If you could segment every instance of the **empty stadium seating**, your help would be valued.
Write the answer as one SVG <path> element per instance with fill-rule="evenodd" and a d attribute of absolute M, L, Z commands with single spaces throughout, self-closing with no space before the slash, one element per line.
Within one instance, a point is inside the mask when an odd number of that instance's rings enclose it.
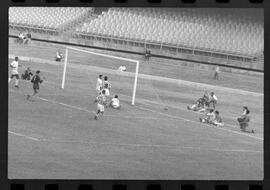
<path fill-rule="evenodd" d="M 174 46 L 183 46 L 187 47 L 218 52 L 223 52 L 242 55 L 252 55 L 263 51 L 264 45 L 264 36 L 263 15 L 254 9 L 187 9 L 165 8 L 111 8 L 107 11 L 105 11 L 95 19 L 85 23 L 81 27 L 77 27 L 76 31 L 83 34 L 104 36 L 129 39 L 139 41 L 145 41 L 152 43 L 168 44 Z"/>
<path fill-rule="evenodd" d="M 9 11 L 9 21 L 10 25 L 15 25 L 28 27 L 30 28 L 34 28 L 55 30 L 63 28 L 66 25 L 81 18 L 82 16 L 86 15 L 91 8 L 51 8 L 45 7 L 47 8 L 41 7 L 11 7 Z"/>

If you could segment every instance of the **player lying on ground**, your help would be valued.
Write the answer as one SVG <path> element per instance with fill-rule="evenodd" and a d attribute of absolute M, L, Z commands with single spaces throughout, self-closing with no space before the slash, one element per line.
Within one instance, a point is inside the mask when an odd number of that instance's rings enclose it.
<path fill-rule="evenodd" d="M 215 107 L 217 103 L 217 98 L 215 94 L 213 93 L 215 92 L 211 92 L 210 95 L 206 92 L 205 93 L 202 98 L 199 98 L 196 102 L 196 103 L 192 105 L 187 107 L 188 110 L 190 110 L 202 112 L 207 112 L 211 109 L 215 109 Z"/>
<path fill-rule="evenodd" d="M 24 80 L 31 80 L 31 78 L 33 75 L 33 73 L 32 73 L 30 68 L 28 67 L 26 71 L 25 69 L 25 72 L 21 75 L 21 79 Z"/>
<path fill-rule="evenodd" d="M 224 125 L 224 124 L 220 115 L 219 116 L 219 111 L 216 110 L 214 113 L 214 116 L 212 112 L 207 114 L 206 118 L 202 118 L 204 119 L 200 118 L 200 120 L 201 122 L 211 124 L 216 126 L 223 127 Z"/>
<path fill-rule="evenodd" d="M 120 102 L 117 94 L 116 96 L 115 94 L 114 98 L 112 98 L 110 105 L 112 108 L 116 109 L 120 109 L 121 105 L 120 107 Z"/>
<path fill-rule="evenodd" d="M 118 69 L 118 71 L 123 72 L 127 71 L 126 70 L 126 67 L 123 65 L 121 65 Z"/>
<path fill-rule="evenodd" d="M 105 90 L 103 90 L 102 89 L 101 94 L 98 95 L 95 100 L 95 103 L 97 103 L 97 109 L 94 119 L 97 120 L 98 120 L 98 119 L 101 114 L 102 116 L 104 112 L 104 108 L 106 104 Z"/>
<path fill-rule="evenodd" d="M 42 81 L 40 77 L 39 74 L 40 76 L 40 71 L 38 70 L 37 69 L 36 73 L 31 80 L 32 84 L 33 82 L 33 87 L 34 93 L 31 95 L 27 95 L 27 100 L 30 100 L 30 96 L 31 97 L 35 96 L 38 92 L 39 88 L 39 83 L 40 85 L 43 81 L 43 79 Z"/>
<path fill-rule="evenodd" d="M 207 104 L 209 97 L 207 92 L 206 91 L 202 98 L 199 98 L 196 102 L 196 103 L 190 106 L 187 106 L 187 108 L 188 110 L 199 111 L 205 108 Z"/>
<path fill-rule="evenodd" d="M 11 79 L 15 78 L 15 87 L 18 88 L 19 88 L 18 83 L 19 85 L 19 78 L 18 67 L 22 65 L 19 65 L 18 60 L 19 62 L 19 58 L 17 57 L 15 57 L 15 59 L 10 65 L 11 69 L 12 68 L 11 72 L 11 76 L 8 80 L 9 83 L 11 80 Z"/>
<path fill-rule="evenodd" d="M 248 107 L 244 106 L 243 108 L 243 112 L 241 116 L 238 119 L 237 117 L 237 121 L 238 121 L 240 126 L 240 130 L 244 132 L 252 133 L 256 132 L 252 129 L 253 130 L 249 130 L 245 129 L 249 126 L 250 118 L 250 109 L 249 111 Z"/>

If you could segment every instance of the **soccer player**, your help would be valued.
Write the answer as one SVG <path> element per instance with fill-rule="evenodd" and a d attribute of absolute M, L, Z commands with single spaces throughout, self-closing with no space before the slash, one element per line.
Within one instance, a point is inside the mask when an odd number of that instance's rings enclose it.
<path fill-rule="evenodd" d="M 202 98 L 199 98 L 196 102 L 196 103 L 190 106 L 187 106 L 187 109 L 190 110 L 202 112 L 205 112 L 206 110 L 206 104 L 208 100 L 208 94 L 206 91 Z"/>
<path fill-rule="evenodd" d="M 121 65 L 118 69 L 118 71 L 123 72 L 127 71 L 126 70 L 126 67 L 123 65 Z"/>
<path fill-rule="evenodd" d="M 216 126 L 223 127 L 224 125 L 224 124 L 220 115 L 219 116 L 219 111 L 216 110 L 215 113 L 215 117 L 212 123 L 213 124 Z"/>
<path fill-rule="evenodd" d="M 101 114 L 102 116 L 104 112 L 104 106 L 106 105 L 106 101 L 105 90 L 102 90 L 100 95 L 97 96 L 95 100 L 95 101 L 97 104 L 97 111 L 94 118 L 95 120 L 99 120 L 98 119 Z"/>
<path fill-rule="evenodd" d="M 101 89 L 102 91 L 103 86 L 103 82 L 102 75 L 99 75 L 98 79 L 97 77 L 96 89 L 97 93 L 100 93 Z"/>
<path fill-rule="evenodd" d="M 25 72 L 21 75 L 21 79 L 24 80 L 31 80 L 31 76 L 33 76 L 33 72 L 32 74 L 31 70 L 29 66 L 26 71 L 25 69 Z"/>
<path fill-rule="evenodd" d="M 208 103 L 208 108 L 211 104 L 212 102 L 213 109 L 214 107 L 214 110 L 217 103 L 217 99 L 218 101 L 216 94 L 215 96 L 214 92 L 211 92 L 209 98 L 207 105 Z"/>
<path fill-rule="evenodd" d="M 213 122 L 215 118 L 215 114 L 213 109 L 211 109 L 208 111 L 210 112 L 205 115 L 207 117 L 203 118 L 199 118 L 201 122 L 206 123 L 212 123 Z"/>
<path fill-rule="evenodd" d="M 15 87 L 18 88 L 19 88 L 18 83 L 19 85 L 19 78 L 18 67 L 22 65 L 19 65 L 18 60 L 20 59 L 17 57 L 15 57 L 15 59 L 10 65 L 11 69 L 12 67 L 11 76 L 8 81 L 8 82 L 12 81 L 10 80 L 14 78 L 12 77 L 15 77 Z"/>
<path fill-rule="evenodd" d="M 115 94 L 114 98 L 112 98 L 110 106 L 115 109 L 120 109 L 120 102 L 117 94 L 116 96 Z"/>
<path fill-rule="evenodd" d="M 36 73 L 31 80 L 32 84 L 33 82 L 33 87 L 34 93 L 31 95 L 27 95 L 27 100 L 31 99 L 29 98 L 34 96 L 38 93 L 39 87 L 39 83 L 40 85 L 43 81 L 43 79 L 42 81 L 40 77 L 39 74 L 40 76 L 40 71 L 38 70 L 37 69 Z"/>

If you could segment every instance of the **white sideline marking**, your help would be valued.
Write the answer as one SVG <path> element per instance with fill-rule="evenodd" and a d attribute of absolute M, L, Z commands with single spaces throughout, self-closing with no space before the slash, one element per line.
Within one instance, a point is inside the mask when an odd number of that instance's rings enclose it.
<path fill-rule="evenodd" d="M 40 139 L 32 137 L 26 135 L 20 134 L 22 133 L 17 133 L 10 131 L 8 131 L 8 133 L 18 136 L 19 136 L 32 140 L 36 141 L 40 141 Z"/>
<path fill-rule="evenodd" d="M 205 124 L 202 125 L 205 125 L 209 127 L 222 130 L 230 132 L 236 134 L 246 136 L 259 140 L 263 141 L 263 138 L 258 137 L 251 135 L 245 133 L 232 130 L 223 128 L 222 127 L 218 127 Z M 152 110 L 147 108 L 143 108 L 138 106 L 134 106 L 137 107 L 139 109 L 141 109 L 156 113 L 167 116 L 168 117 L 169 117 L 182 120 L 190 122 L 202 124 L 201 122 L 196 121 L 192 120 L 189 120 L 182 117 L 176 116 L 174 116 L 167 114 L 157 111 Z"/>
<path fill-rule="evenodd" d="M 152 147 L 163 148 L 182 149 L 187 149 L 200 150 L 204 151 L 206 150 L 210 151 L 227 152 L 244 152 L 259 153 L 263 153 L 263 151 L 258 150 L 254 150 L 236 149 L 221 149 L 213 148 L 205 147 L 207 148 L 194 147 L 175 145 L 167 145 L 149 144 L 142 144 L 136 143 L 138 144 L 124 143 L 111 143 L 113 142 L 103 143 L 99 142 L 89 141 L 63 140 L 59 140 L 43 139 L 42 141 L 48 142 L 61 143 L 76 143 L 89 144 L 108 145 L 124 146 L 141 147 Z"/>

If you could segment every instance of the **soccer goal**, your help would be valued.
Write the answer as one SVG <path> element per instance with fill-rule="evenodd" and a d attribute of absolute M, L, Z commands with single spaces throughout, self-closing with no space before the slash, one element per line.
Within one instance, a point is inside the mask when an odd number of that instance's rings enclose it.
<path fill-rule="evenodd" d="M 67 78 L 68 78 L 67 73 L 67 69 L 73 70 L 72 69 L 71 63 L 74 69 L 77 62 L 77 68 L 80 67 L 82 71 L 85 66 L 92 71 L 97 72 L 92 75 L 98 76 L 98 74 L 102 74 L 106 71 L 108 75 L 116 75 L 115 80 L 122 80 L 122 84 L 134 77 L 133 85 L 129 83 L 126 89 L 132 87 L 132 95 L 131 104 L 135 106 L 135 99 L 136 95 L 137 83 L 139 68 L 139 61 L 137 60 L 116 56 L 100 53 L 95 52 L 87 50 L 71 47 L 66 47 L 65 52 L 65 56 L 63 68 L 62 82 L 61 87 L 63 89 L 65 88 L 65 84 L 68 83 Z M 118 67 L 123 65 L 127 66 L 127 72 L 122 72 L 118 71 Z M 83 63 L 82 67 L 78 66 Z M 124 80 L 120 78 L 126 77 Z M 113 89 L 114 84 L 112 84 Z"/>

